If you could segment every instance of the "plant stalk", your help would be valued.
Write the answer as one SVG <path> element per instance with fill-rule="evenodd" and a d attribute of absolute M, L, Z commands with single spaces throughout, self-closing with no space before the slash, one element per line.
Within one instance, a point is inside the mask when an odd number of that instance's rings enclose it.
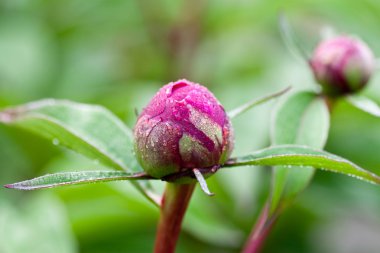
<path fill-rule="evenodd" d="M 162 199 L 161 208 L 160 218 L 158 226 L 154 251 L 156 253 L 171 253 L 175 252 L 176 245 L 179 235 L 183 218 L 186 211 L 193 192 L 196 184 L 183 184 L 167 183 L 164 195 Z"/>
<path fill-rule="evenodd" d="M 267 203 L 263 209 L 257 222 L 253 229 L 245 246 L 242 252 L 245 253 L 259 253 L 265 241 L 278 217 L 277 213 L 271 214 L 270 214 L 269 210 L 269 206 Z"/>

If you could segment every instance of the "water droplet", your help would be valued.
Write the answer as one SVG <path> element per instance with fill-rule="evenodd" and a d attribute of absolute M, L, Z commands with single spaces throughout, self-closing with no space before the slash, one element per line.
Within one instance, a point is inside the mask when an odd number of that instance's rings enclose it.
<path fill-rule="evenodd" d="M 53 145 L 57 146 L 57 145 L 61 144 L 60 143 L 59 139 L 55 138 L 52 140 Z"/>

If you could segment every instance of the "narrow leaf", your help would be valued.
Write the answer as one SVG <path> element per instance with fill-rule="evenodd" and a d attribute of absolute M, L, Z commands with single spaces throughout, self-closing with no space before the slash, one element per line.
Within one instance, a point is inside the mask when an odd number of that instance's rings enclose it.
<path fill-rule="evenodd" d="M 279 27 L 281 35 L 286 46 L 290 52 L 292 54 L 298 59 L 299 59 L 304 62 L 308 62 L 309 56 L 303 48 L 301 44 L 296 37 L 293 31 L 291 26 L 286 18 L 284 14 L 280 14 L 279 17 Z"/>
<path fill-rule="evenodd" d="M 324 151 L 318 150 L 304 146 L 292 145 L 279 145 L 260 150 L 248 155 L 232 159 L 230 159 L 223 167 L 249 166 L 251 165 L 272 166 L 276 166 L 280 165 L 285 166 L 295 166 L 306 167 L 310 166 L 315 168 L 343 174 L 375 184 L 380 184 L 380 177 L 372 172 L 367 171 L 355 164 L 343 158 Z"/>
<path fill-rule="evenodd" d="M 193 171 L 194 174 L 196 178 L 200 185 L 200 186 L 204 193 L 208 195 L 209 196 L 213 196 L 214 194 L 213 192 L 212 194 L 208 188 L 208 187 L 207 183 L 202 174 L 199 170 L 194 168 Z"/>
<path fill-rule="evenodd" d="M 47 99 L 29 103 L 16 107 L 10 108 L 0 112 L 0 122 L 7 124 L 14 125 L 30 130 L 51 140 L 54 145 L 60 145 L 82 154 L 89 158 L 100 162 L 112 168 L 126 171 L 137 172 L 143 172 L 133 153 L 133 138 L 131 130 L 120 120 L 109 111 L 101 106 L 83 104 L 65 100 Z M 146 186 L 143 182 L 132 182 L 143 195 L 156 204 L 153 194 Z"/>
<path fill-rule="evenodd" d="M 12 184 L 5 185 L 4 187 L 13 189 L 24 190 L 33 190 L 47 188 L 52 188 L 60 186 L 68 185 L 72 185 L 92 183 L 113 181 L 124 180 L 130 180 L 153 179 L 145 173 L 136 173 L 134 174 L 121 171 L 84 171 L 82 172 L 69 172 L 61 173 L 49 174 L 29 180 L 24 181 Z"/>
<path fill-rule="evenodd" d="M 356 95 L 352 95 L 347 97 L 349 102 L 354 106 L 361 110 L 370 114 L 377 117 L 380 117 L 380 109 L 379 105 L 370 99 L 363 96 Z"/>
<path fill-rule="evenodd" d="M 290 90 L 292 88 L 289 86 L 277 92 L 263 97 L 261 98 L 250 101 L 228 112 L 228 116 L 232 119 L 241 114 L 249 110 L 255 106 L 256 106 L 269 101 L 282 95 Z"/>

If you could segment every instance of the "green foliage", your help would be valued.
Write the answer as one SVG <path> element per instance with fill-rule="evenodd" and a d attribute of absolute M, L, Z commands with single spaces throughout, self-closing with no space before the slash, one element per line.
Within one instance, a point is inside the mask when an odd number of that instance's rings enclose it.
<path fill-rule="evenodd" d="M 111 167 L 112 168 L 126 171 L 143 172 L 133 153 L 133 139 L 131 131 L 116 117 L 103 107 L 83 104 L 62 100 L 55 100 L 49 99 L 30 103 L 13 108 L 10 108 L 0 112 L 0 122 L 8 124 L 13 124 L 33 131 L 47 138 L 52 141 L 54 145 L 61 145 Z M 154 203 L 155 201 L 145 184 L 137 182 L 132 182 L 142 193 Z"/>
<path fill-rule="evenodd" d="M 310 92 L 300 92 L 293 94 L 284 101 L 275 112 L 271 136 L 273 145 L 284 144 L 299 144 L 321 149 L 323 148 L 327 140 L 329 128 L 329 112 L 323 98 L 317 96 L 317 94 Z M 291 200 L 308 185 L 314 173 L 313 168 L 304 168 L 300 169 L 294 168 L 291 170 L 285 167 L 276 167 L 273 171 L 273 180 L 271 192 L 271 212 L 275 211 L 281 200 L 286 201 Z"/>
<path fill-rule="evenodd" d="M 266 102 L 277 97 L 282 95 L 288 91 L 289 91 L 291 87 L 288 87 L 280 91 L 266 96 L 261 98 L 250 101 L 228 112 L 228 116 L 232 119 L 241 114 L 242 114 L 247 111 L 256 106 Z"/>
<path fill-rule="evenodd" d="M 322 151 L 309 148 L 305 146 L 287 145 L 278 145 L 280 146 L 275 146 L 241 157 L 236 158 L 225 166 L 230 167 L 256 165 L 274 166 L 278 165 L 293 166 L 301 166 L 301 168 L 305 169 L 309 166 L 320 169 L 343 174 L 375 184 L 380 184 L 380 177 L 370 172 L 363 169 L 349 161 L 338 156 Z"/>
<path fill-rule="evenodd" d="M 23 190 L 33 190 L 47 188 L 51 188 L 59 186 L 69 185 L 84 184 L 92 183 L 113 181 L 124 180 L 136 180 L 143 179 L 147 177 L 144 173 L 138 173 L 134 174 L 125 172 L 117 171 L 86 171 L 82 172 L 71 172 L 50 174 L 39 177 L 33 179 L 20 182 L 4 186 L 8 188 Z"/>
<path fill-rule="evenodd" d="M 142 171 L 134 157 L 132 152 L 133 142 L 131 131 L 118 119 L 108 111 L 101 107 L 82 104 L 69 101 L 51 99 L 34 102 L 5 110 L 0 113 L 0 121 L 4 123 L 17 125 L 42 135 L 52 141 L 54 145 L 61 145 L 84 155 L 92 159 L 96 159 L 112 168 L 121 170 Z"/>
<path fill-rule="evenodd" d="M 356 35 L 366 41 L 378 57 L 380 50 L 379 38 L 380 4 L 374 0 L 352 1 L 329 0 L 293 1 L 208 1 L 154 1 L 82 1 L 78 0 L 56 1 L 22 1 L 4 0 L 0 4 L 0 107 L 4 108 L 47 97 L 68 99 L 84 103 L 101 105 L 113 112 L 131 128 L 137 120 L 133 110 L 141 111 L 160 86 L 182 77 L 206 85 L 228 109 L 290 85 L 296 90 L 316 88 L 307 66 L 298 62 L 290 55 L 281 38 L 277 19 L 279 8 L 286 15 L 303 47 L 310 52 L 319 39 L 320 27 L 333 26 L 337 31 Z M 60 248 L 71 252 L 92 253 L 151 252 L 158 214 L 157 209 L 143 198 L 129 182 L 111 182 L 106 184 L 94 184 L 24 193 L 5 189 L 0 190 L 0 205 L 11 204 L 9 211 L 0 210 L 0 232 L 0 252 L 13 253 L 17 247 L 32 253 L 31 243 L 35 243 L 42 247 L 54 233 L 41 233 L 39 227 L 54 224 L 55 232 L 66 231 L 73 240 L 61 240 Z M 369 253 L 380 247 L 378 238 L 380 205 L 380 187 L 375 186 L 335 174 L 316 171 L 312 182 L 282 217 L 263 250 L 268 253 L 289 252 L 340 253 L 349 251 Z M 239 252 L 267 196 L 271 174 L 267 170 L 243 167 L 221 171 L 206 181 L 216 196 L 211 199 L 197 189 L 186 218 L 178 249 L 178 253 L 207 252 Z M 101 165 L 54 146 L 51 139 L 47 141 L 15 128 L 0 125 L 0 186 L 50 173 L 90 169 L 106 170 Z M 380 120 L 338 100 L 331 116 L 331 129 L 326 149 L 379 174 Z M 268 146 L 270 123 L 268 119 L 273 106 L 269 103 L 235 118 L 233 122 L 236 138 L 235 157 Z M 380 81 L 377 73 L 361 96 L 370 96 L 375 102 L 380 103 Z M 48 193 L 60 201 L 45 200 L 45 204 L 28 205 L 40 193 Z M 14 219 L 5 218 L 22 209 L 24 214 Z M 49 214 L 62 221 L 45 222 Z M 152 182 L 156 190 L 162 188 L 162 182 Z M 52 248 L 36 249 L 41 253 L 50 253 Z M 33 222 L 22 220 L 27 214 Z M 27 236 L 20 240 L 22 234 Z"/>

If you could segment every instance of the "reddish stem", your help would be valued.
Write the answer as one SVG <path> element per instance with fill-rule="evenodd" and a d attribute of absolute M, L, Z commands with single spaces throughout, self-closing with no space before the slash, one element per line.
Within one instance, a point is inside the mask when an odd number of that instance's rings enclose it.
<path fill-rule="evenodd" d="M 269 212 L 269 208 L 267 204 L 263 209 L 257 222 L 253 229 L 245 246 L 242 252 L 245 253 L 256 253 L 260 252 L 260 250 L 274 224 L 277 219 L 278 215 L 274 214 L 270 215 Z"/>
<path fill-rule="evenodd" d="M 183 218 L 194 189 L 196 184 L 181 184 L 167 183 L 163 199 L 161 205 L 161 210 L 156 239 L 154 253 L 171 253 L 175 252 L 176 245 L 179 235 Z"/>

